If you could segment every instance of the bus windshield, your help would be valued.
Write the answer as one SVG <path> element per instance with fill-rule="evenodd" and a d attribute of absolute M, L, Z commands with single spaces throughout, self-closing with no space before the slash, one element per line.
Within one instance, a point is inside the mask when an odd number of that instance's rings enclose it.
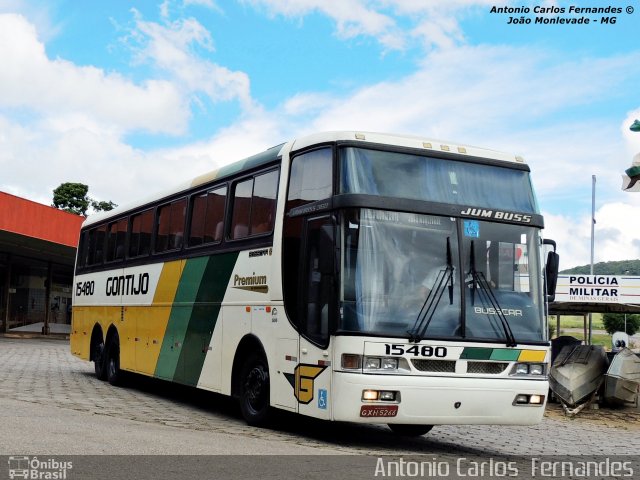
<path fill-rule="evenodd" d="M 516 342 L 544 342 L 542 291 L 539 278 L 541 270 L 538 254 L 539 240 L 538 229 L 528 226 L 363 208 L 344 210 L 341 216 L 342 239 L 339 331 L 421 339 L 442 338 L 508 342 L 511 335 Z"/>
<path fill-rule="evenodd" d="M 394 152 L 349 147 L 340 149 L 340 193 L 354 193 L 419 200 L 458 205 L 469 205 L 528 213 L 537 213 L 538 209 L 531 185 L 528 171 L 492 165 L 474 163 Z"/>

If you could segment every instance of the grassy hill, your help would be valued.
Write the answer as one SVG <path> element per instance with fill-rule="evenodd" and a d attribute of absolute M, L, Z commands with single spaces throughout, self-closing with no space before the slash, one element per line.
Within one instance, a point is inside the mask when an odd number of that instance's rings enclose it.
<path fill-rule="evenodd" d="M 622 261 L 599 262 L 594 264 L 594 274 L 599 275 L 640 275 L 640 260 L 624 260 Z M 565 270 L 559 273 L 566 274 L 572 273 L 584 275 L 585 274 L 590 274 L 590 265 L 583 266 L 580 266 Z"/>

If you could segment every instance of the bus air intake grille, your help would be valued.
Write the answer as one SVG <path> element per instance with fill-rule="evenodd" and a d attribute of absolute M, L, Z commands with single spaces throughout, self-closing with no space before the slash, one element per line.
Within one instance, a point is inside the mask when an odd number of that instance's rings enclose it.
<path fill-rule="evenodd" d="M 455 373 L 456 361 L 438 360 L 433 360 L 413 359 L 412 362 L 413 366 L 418 370 L 424 372 L 449 373 Z"/>
<path fill-rule="evenodd" d="M 474 374 L 485 374 L 496 375 L 500 374 L 505 371 L 509 364 L 501 362 L 468 362 L 467 367 L 467 373 Z"/>

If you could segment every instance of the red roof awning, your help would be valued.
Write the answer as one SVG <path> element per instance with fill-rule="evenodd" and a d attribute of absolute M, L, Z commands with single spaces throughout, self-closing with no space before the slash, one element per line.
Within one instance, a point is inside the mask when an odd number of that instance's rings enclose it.
<path fill-rule="evenodd" d="M 0 191 L 0 230 L 76 248 L 78 243 L 80 228 L 84 218 L 64 211 L 5 193 Z"/>

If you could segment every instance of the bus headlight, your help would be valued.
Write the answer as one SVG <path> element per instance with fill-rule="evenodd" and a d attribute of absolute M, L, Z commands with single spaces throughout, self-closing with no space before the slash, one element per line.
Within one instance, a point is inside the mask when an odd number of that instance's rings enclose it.
<path fill-rule="evenodd" d="M 363 372 L 368 373 L 380 373 L 384 374 L 405 373 L 409 372 L 410 368 L 407 359 L 400 357 L 367 357 L 364 357 L 363 366 L 364 364 Z"/>
<path fill-rule="evenodd" d="M 380 369 L 381 367 L 381 358 L 377 357 L 365 357 L 364 368 L 365 370 Z"/>
<path fill-rule="evenodd" d="M 341 355 L 341 366 L 343 370 L 355 372 L 388 374 L 401 373 L 406 373 L 410 372 L 409 362 L 404 358 L 394 357 L 370 356 L 364 356 L 356 354 L 345 354 Z"/>
<path fill-rule="evenodd" d="M 519 375 L 540 376 L 544 376 L 546 371 L 545 364 L 531 363 L 516 363 L 511 371 L 511 375 Z"/>
<path fill-rule="evenodd" d="M 543 375 L 544 373 L 544 365 L 542 364 L 531 364 L 529 369 L 529 373 L 532 375 Z"/>
<path fill-rule="evenodd" d="M 397 370 L 398 368 L 399 362 L 398 358 L 394 358 L 386 357 L 382 359 L 382 369 L 387 370 Z"/>

